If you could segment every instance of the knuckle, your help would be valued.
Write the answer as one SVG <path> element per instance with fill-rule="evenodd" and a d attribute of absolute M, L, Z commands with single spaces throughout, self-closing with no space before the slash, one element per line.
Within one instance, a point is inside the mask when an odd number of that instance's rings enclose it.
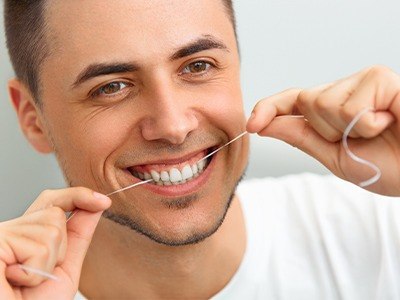
<path fill-rule="evenodd" d="M 381 65 L 373 65 L 369 70 L 369 75 L 375 78 L 380 78 L 384 79 L 389 77 L 393 77 L 394 73 L 395 74 L 389 67 Z"/>
<path fill-rule="evenodd" d="M 345 105 L 341 107 L 340 114 L 345 121 L 349 122 L 354 118 L 357 113 L 357 110 L 356 110 L 352 107 L 349 105 Z"/>
<path fill-rule="evenodd" d="M 44 264 L 48 259 L 50 256 L 50 251 L 49 247 L 43 244 L 38 244 L 36 248 L 35 247 L 36 256 L 40 259 L 41 259 Z"/>
<path fill-rule="evenodd" d="M 309 92 L 305 90 L 303 90 L 298 93 L 297 102 L 297 104 L 301 106 L 299 107 L 304 107 L 308 105 L 309 102 L 311 97 Z"/>
<path fill-rule="evenodd" d="M 47 198 L 51 197 L 54 193 L 54 191 L 52 190 L 47 189 L 45 190 L 44 190 L 40 193 L 39 198 L 47 199 Z"/>
<path fill-rule="evenodd" d="M 51 207 L 46 210 L 47 212 L 48 221 L 51 223 L 56 224 L 61 224 L 64 222 L 66 222 L 66 216 L 64 211 L 59 207 L 54 206 L 52 207 Z"/>
<path fill-rule="evenodd" d="M 261 109 L 259 108 L 267 104 L 268 102 L 269 104 L 269 98 L 264 98 L 258 101 L 257 102 L 255 106 L 255 110 Z"/>
<path fill-rule="evenodd" d="M 259 108 L 266 99 L 262 99 L 258 101 L 257 101 L 254 108 L 255 108 L 255 110 Z"/>
<path fill-rule="evenodd" d="M 289 88 L 283 91 L 283 93 L 288 94 L 299 94 L 302 90 L 301 88 L 293 87 L 291 88 Z"/>
<path fill-rule="evenodd" d="M 328 110 L 332 108 L 332 106 L 329 100 L 322 96 L 319 96 L 315 101 L 315 103 L 314 104 L 317 111 L 324 111 Z"/>
<path fill-rule="evenodd" d="M 57 243 L 61 242 L 63 237 L 63 233 L 61 229 L 59 227 L 55 226 L 48 226 L 46 229 L 46 233 L 50 241 L 50 242 L 55 243 L 53 242 Z"/>
<path fill-rule="evenodd" d="M 92 192 L 93 191 L 88 188 L 84 187 L 73 187 L 72 189 L 74 193 L 75 193 L 81 196 L 86 196 Z"/>

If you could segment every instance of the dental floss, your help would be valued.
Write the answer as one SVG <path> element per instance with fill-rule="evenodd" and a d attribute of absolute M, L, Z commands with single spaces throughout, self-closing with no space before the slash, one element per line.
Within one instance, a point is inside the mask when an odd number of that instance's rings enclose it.
<path fill-rule="evenodd" d="M 353 160 L 361 164 L 365 165 L 369 167 L 377 173 L 374 176 L 367 180 L 363 181 L 358 184 L 361 187 L 366 187 L 375 183 L 380 179 L 381 175 L 381 171 L 378 166 L 371 162 L 361 158 L 354 154 L 350 149 L 348 145 L 348 137 L 351 131 L 355 125 L 361 118 L 362 116 L 368 112 L 372 112 L 375 110 L 374 109 L 367 107 L 358 113 L 354 118 L 349 124 L 345 130 L 342 137 L 342 143 L 345 150 L 348 156 Z"/>
<path fill-rule="evenodd" d="M 56 276 L 44 271 L 34 268 L 24 265 L 20 264 L 18 266 L 23 270 L 28 272 L 36 274 L 44 277 L 55 281 L 59 281 L 59 278 Z"/>
<path fill-rule="evenodd" d="M 367 166 L 374 170 L 376 173 L 374 176 L 367 180 L 360 182 L 358 186 L 366 187 L 375 183 L 380 179 L 381 175 L 381 170 L 375 164 L 371 162 L 361 158 L 354 154 L 350 149 L 348 145 L 348 137 L 352 129 L 365 113 L 375 111 L 371 108 L 365 108 L 356 115 L 346 128 L 343 134 L 342 139 L 342 144 L 348 156 L 353 160 L 359 163 Z M 52 280 L 58 281 L 60 279 L 58 277 L 48 273 L 25 265 L 19 264 L 19 267 L 24 270 L 32 273 L 37 274 Z M 215 150 L 210 153 L 198 161 L 199 162 L 204 160 L 218 152 L 230 144 L 247 134 L 249 132 L 245 131 L 236 137 L 222 146 Z M 145 184 L 154 181 L 153 179 L 149 179 L 126 187 L 115 191 L 106 195 L 106 196 L 110 196 L 123 191 Z M 76 210 L 68 217 L 67 222 L 76 214 Z"/>
<path fill-rule="evenodd" d="M 149 180 L 142 181 L 131 185 L 115 191 L 106 195 L 107 197 L 123 191 L 130 189 L 135 187 L 155 180 L 151 179 L 147 179 Z"/>
<path fill-rule="evenodd" d="M 67 218 L 66 222 L 67 222 L 73 217 L 74 217 L 77 212 L 77 210 L 74 210 L 74 212 L 73 210 Z"/>
<path fill-rule="evenodd" d="M 202 161 L 213 155 L 224 148 L 225 147 L 242 137 L 249 132 L 246 131 L 244 132 L 243 132 L 239 135 L 225 144 L 210 153 L 195 163 L 197 163 Z M 123 191 L 133 188 L 140 185 L 154 181 L 153 179 L 147 179 L 149 180 L 142 181 L 140 182 L 126 187 L 115 191 L 106 195 L 106 196 L 110 196 Z"/>
<path fill-rule="evenodd" d="M 249 132 L 245 131 L 243 132 L 233 139 L 217 149 L 213 151 L 198 161 L 197 163 L 202 161 L 213 155 L 224 148 L 225 147 L 242 137 Z"/>

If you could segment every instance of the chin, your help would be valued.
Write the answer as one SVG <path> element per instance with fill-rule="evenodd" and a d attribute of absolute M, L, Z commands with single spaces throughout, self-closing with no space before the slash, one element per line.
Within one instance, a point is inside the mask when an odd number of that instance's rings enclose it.
<path fill-rule="evenodd" d="M 233 193 L 221 199 L 219 207 L 213 206 L 206 210 L 195 205 L 204 199 L 193 197 L 182 198 L 173 202 L 169 201 L 164 205 L 173 206 L 173 212 L 158 214 L 151 218 L 133 217 L 123 213 L 114 212 L 109 210 L 104 213 L 104 217 L 116 223 L 127 227 L 135 232 L 145 236 L 151 240 L 157 243 L 170 246 L 181 246 L 199 243 L 215 233 L 222 224 L 228 211 L 234 195 Z"/>
<path fill-rule="evenodd" d="M 172 246 L 180 246 L 194 244 L 201 242 L 216 232 L 223 222 L 231 204 L 236 187 L 242 176 L 244 165 L 235 160 L 241 160 L 241 155 L 236 156 L 226 151 L 220 152 L 206 160 L 197 162 L 219 145 L 213 145 L 178 158 L 167 160 L 163 159 L 140 165 L 126 167 L 124 171 L 124 184 L 128 185 L 152 178 L 153 183 L 143 185 L 134 190 L 128 192 L 121 197 L 119 201 L 114 201 L 112 207 L 104 213 L 105 217 L 118 224 L 125 226 L 157 243 Z M 224 171 L 229 169 L 229 175 Z M 165 173 L 169 173 L 168 179 Z"/>

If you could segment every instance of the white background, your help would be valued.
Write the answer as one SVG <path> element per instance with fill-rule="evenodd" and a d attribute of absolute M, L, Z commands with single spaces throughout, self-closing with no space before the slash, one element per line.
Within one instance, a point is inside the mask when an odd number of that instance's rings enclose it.
<path fill-rule="evenodd" d="M 257 100 L 290 87 L 309 87 L 344 77 L 372 64 L 385 64 L 400 73 L 400 1 L 341 0 L 332 1 L 292 0 L 234 0 L 237 13 L 239 38 L 241 46 L 242 62 L 242 81 L 247 116 Z M 8 79 L 13 75 L 5 47 L 3 18 L 1 21 L 0 52 L 0 221 L 20 215 L 43 189 L 64 187 L 64 182 L 54 157 L 36 154 L 25 141 L 18 127 L 15 115 L 8 100 L 6 85 Z M 308 172 L 323 173 L 327 172 L 320 164 L 297 150 L 278 141 L 253 137 L 250 161 L 247 177 L 276 176 L 292 173 Z"/>

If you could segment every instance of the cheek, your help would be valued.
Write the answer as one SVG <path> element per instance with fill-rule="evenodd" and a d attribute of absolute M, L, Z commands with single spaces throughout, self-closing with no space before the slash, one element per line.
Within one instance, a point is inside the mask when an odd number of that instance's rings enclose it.
<path fill-rule="evenodd" d="M 207 119 L 215 121 L 215 125 L 224 131 L 231 132 L 232 135 L 239 134 L 241 130 L 244 130 L 245 126 L 245 119 L 242 101 L 241 93 L 239 89 L 221 89 L 217 89 L 209 94 L 206 101 L 207 104 L 203 107 L 204 111 L 206 115 Z"/>
<path fill-rule="evenodd" d="M 95 154 L 104 159 L 108 156 L 123 143 L 132 132 L 132 120 L 125 120 L 124 115 L 115 113 L 116 114 L 99 116 L 86 123 L 84 131 L 82 132 L 84 141 L 83 141 L 90 150 L 91 154 Z"/>
<path fill-rule="evenodd" d="M 95 161 L 102 163 L 123 141 L 130 132 L 130 123 L 125 120 L 123 115 L 119 114 L 116 111 L 112 113 L 102 112 L 90 115 L 88 114 L 77 115 L 75 112 L 74 120 L 69 120 L 63 119 L 62 123 L 58 124 L 56 132 L 63 133 L 57 136 L 58 143 L 61 147 L 60 152 L 65 156 L 69 156 L 71 159 L 79 164 L 86 164 Z"/>

